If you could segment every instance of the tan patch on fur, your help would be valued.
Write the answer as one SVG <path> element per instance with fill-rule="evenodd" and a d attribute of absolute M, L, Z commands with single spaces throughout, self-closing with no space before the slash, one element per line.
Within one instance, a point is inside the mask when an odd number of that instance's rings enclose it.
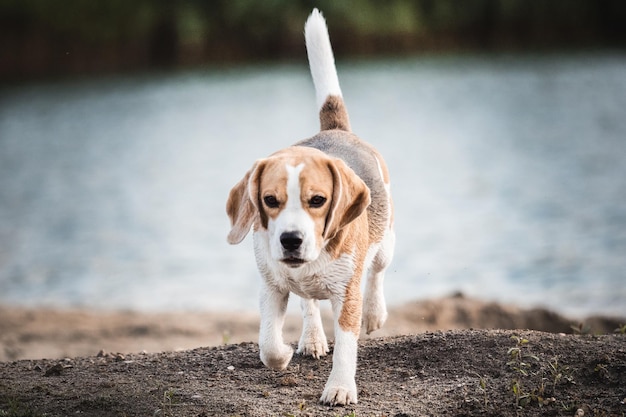
<path fill-rule="evenodd" d="M 342 233 L 342 248 L 341 252 L 348 253 L 353 252 L 355 256 L 355 268 L 352 276 L 346 287 L 343 303 L 339 318 L 338 323 L 343 330 L 352 332 L 358 337 L 360 332 L 362 315 L 362 297 L 360 287 L 364 263 L 368 245 L 364 237 L 367 236 L 367 222 L 365 217 L 361 217 L 344 229 Z"/>
<path fill-rule="evenodd" d="M 338 96 L 329 95 L 320 110 L 320 130 L 328 130 L 337 129 L 347 131 L 351 131 L 348 113 L 342 97 Z"/>
<path fill-rule="evenodd" d="M 285 164 L 282 164 L 273 158 L 268 158 L 263 161 L 264 166 L 263 175 L 258 178 L 256 194 L 257 205 L 261 216 L 261 221 L 263 228 L 267 228 L 268 218 L 275 219 L 283 208 L 287 198 L 287 172 L 285 168 Z M 269 195 L 274 196 L 280 203 L 279 207 L 275 208 L 269 208 L 263 203 L 263 198 Z"/>
<path fill-rule="evenodd" d="M 237 184 L 231 189 L 227 203 L 227 213 L 231 221 L 231 230 L 228 235 L 227 239 L 230 244 L 238 244 L 244 239 L 253 224 L 257 229 L 260 218 L 259 208 L 256 199 L 251 198 L 251 194 L 257 193 L 254 189 L 258 185 L 258 180 L 263 170 L 262 161 L 257 161 L 253 166 Z"/>
<path fill-rule="evenodd" d="M 371 201 L 369 189 L 361 179 L 340 159 L 331 159 L 328 166 L 333 178 L 333 191 L 330 211 L 326 220 L 326 225 L 324 233 L 324 238 L 332 240 L 337 233 L 365 212 Z M 363 237 L 367 236 L 367 232 Z"/>

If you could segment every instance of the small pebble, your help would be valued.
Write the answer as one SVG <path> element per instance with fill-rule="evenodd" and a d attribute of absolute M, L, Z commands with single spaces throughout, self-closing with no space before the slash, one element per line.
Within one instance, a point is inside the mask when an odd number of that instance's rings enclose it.
<path fill-rule="evenodd" d="M 230 365 L 232 366 L 228 366 L 227 369 L 227 370 L 232 371 L 235 369 L 234 366 Z"/>
<path fill-rule="evenodd" d="M 583 417 L 584 415 L 585 414 L 583 409 L 577 409 L 577 411 L 575 413 L 574 417 Z"/>

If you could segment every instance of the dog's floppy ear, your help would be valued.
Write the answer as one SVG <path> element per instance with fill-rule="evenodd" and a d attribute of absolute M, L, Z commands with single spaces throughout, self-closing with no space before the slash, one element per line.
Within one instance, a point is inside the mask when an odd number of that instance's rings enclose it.
<path fill-rule="evenodd" d="M 233 244 L 238 244 L 245 238 L 255 220 L 257 213 L 259 214 L 263 224 L 266 228 L 267 221 L 266 216 L 258 202 L 259 200 L 258 191 L 260 179 L 265 163 L 261 160 L 256 162 L 250 170 L 246 174 L 231 190 L 227 201 L 226 210 L 231 222 L 231 229 L 227 238 L 228 243 Z"/>
<path fill-rule="evenodd" d="M 323 235 L 325 239 L 331 239 L 344 227 L 361 215 L 371 202 L 370 191 L 366 184 L 341 159 L 332 159 L 328 164 L 330 170 L 333 177 L 333 190 L 332 199 L 327 217 Z"/>

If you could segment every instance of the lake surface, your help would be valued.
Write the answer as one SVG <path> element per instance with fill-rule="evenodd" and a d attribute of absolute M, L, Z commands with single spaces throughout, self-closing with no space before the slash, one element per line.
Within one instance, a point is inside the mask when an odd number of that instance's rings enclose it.
<path fill-rule="evenodd" d="M 396 211 L 397 245 L 395 260 L 387 274 L 385 291 L 390 304 L 462 291 L 468 295 L 526 306 L 544 306 L 575 316 L 597 313 L 626 315 L 626 55 L 619 52 L 542 56 L 444 56 L 396 60 L 339 62 L 339 73 L 354 132 L 380 149 L 390 166 Z M 260 279 L 254 263 L 250 236 L 241 246 L 226 244 L 229 223 L 224 206 L 229 191 L 256 160 L 318 131 L 314 93 L 306 65 L 278 65 L 34 84 L 0 89 L 0 303 L 150 310 L 195 309 L 256 310 Z"/>

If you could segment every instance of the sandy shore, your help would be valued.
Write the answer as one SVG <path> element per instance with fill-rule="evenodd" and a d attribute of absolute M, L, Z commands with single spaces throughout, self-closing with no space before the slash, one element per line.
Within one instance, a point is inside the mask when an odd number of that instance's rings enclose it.
<path fill-rule="evenodd" d="M 96 355 L 99 351 L 112 352 L 155 352 L 172 351 L 253 341 L 257 342 L 259 317 L 257 312 L 228 313 L 198 312 L 143 313 L 128 311 L 103 311 L 44 309 L 0 306 L 0 361 L 23 359 L 58 358 Z M 428 331 L 460 329 L 527 329 L 558 333 L 574 333 L 573 327 L 581 326 L 581 321 L 567 318 L 545 309 L 524 309 L 469 298 L 459 295 L 437 299 L 417 301 L 389 309 L 389 318 L 384 328 L 369 336 L 362 335 L 363 339 L 420 333 Z M 626 318 L 589 317 L 582 322 L 581 331 L 593 333 L 610 333 L 621 324 L 626 324 Z M 285 339 L 292 342 L 298 340 L 301 322 L 297 314 L 288 316 L 285 327 Z M 324 324 L 328 335 L 332 339 L 332 324 L 330 311 L 324 310 Z"/>

